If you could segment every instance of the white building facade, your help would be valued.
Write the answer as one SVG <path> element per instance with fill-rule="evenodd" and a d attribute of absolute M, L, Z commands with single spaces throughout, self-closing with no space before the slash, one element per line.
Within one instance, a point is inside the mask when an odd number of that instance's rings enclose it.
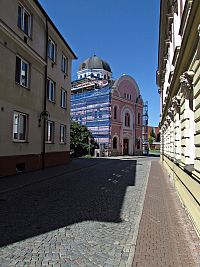
<path fill-rule="evenodd" d="M 182 201 L 189 215 L 198 234 L 200 234 L 200 36 L 200 2 L 197 0 L 171 0 L 165 1 L 161 0 L 160 13 L 160 30 L 158 59 L 157 82 L 159 89 L 160 96 L 161 118 L 160 124 L 161 134 L 161 160 L 166 167 L 170 176 L 173 180 Z"/>

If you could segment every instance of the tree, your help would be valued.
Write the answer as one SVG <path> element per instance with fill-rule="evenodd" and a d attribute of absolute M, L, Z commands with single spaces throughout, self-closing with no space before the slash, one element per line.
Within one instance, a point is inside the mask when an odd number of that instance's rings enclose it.
<path fill-rule="evenodd" d="M 154 138 L 155 140 L 156 137 L 154 129 L 152 127 L 151 131 L 150 136 Z"/>
<path fill-rule="evenodd" d="M 154 140 L 155 139 L 151 136 L 149 136 L 148 141 L 151 148 L 152 143 L 153 145 Z"/>
<path fill-rule="evenodd" d="M 85 125 L 82 125 L 77 122 L 73 122 L 71 123 L 70 134 L 70 148 L 73 152 L 75 157 L 80 156 L 82 156 L 88 154 L 89 149 L 92 154 L 94 153 L 94 149 L 99 147 L 98 146 L 98 145 L 93 138 L 91 133 Z"/>

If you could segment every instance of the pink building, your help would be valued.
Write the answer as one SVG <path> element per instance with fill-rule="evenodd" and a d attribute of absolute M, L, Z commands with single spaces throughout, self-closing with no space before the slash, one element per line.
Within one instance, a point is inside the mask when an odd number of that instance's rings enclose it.
<path fill-rule="evenodd" d="M 118 80 L 112 80 L 112 72 L 109 64 L 95 55 L 85 60 L 85 61 L 81 64 L 77 73 L 78 75 L 78 80 L 72 82 L 71 111 L 72 120 L 78 121 L 81 124 L 86 125 L 99 145 L 99 155 L 137 155 L 142 154 L 142 129 L 143 107 L 143 101 L 136 81 L 130 75 L 122 75 Z"/>
<path fill-rule="evenodd" d="M 111 103 L 112 111 L 111 122 L 112 152 L 113 155 L 127 155 L 142 154 L 142 127 L 143 103 L 138 86 L 134 79 L 130 76 L 124 75 L 116 80 L 112 87 L 112 97 Z"/>

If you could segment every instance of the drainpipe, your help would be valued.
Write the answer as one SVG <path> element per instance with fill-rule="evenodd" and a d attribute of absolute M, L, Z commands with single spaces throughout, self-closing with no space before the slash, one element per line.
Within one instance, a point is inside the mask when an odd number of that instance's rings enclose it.
<path fill-rule="evenodd" d="M 43 112 L 46 113 L 46 106 L 47 100 L 46 102 L 47 94 L 47 79 L 48 57 L 48 25 L 48 20 L 46 16 L 46 44 L 45 59 L 46 63 L 45 70 L 44 92 L 44 97 L 43 108 Z M 46 127 L 46 118 L 47 117 L 43 116 L 43 128 L 42 145 L 42 169 L 46 168 L 45 167 L 45 143 Z"/>

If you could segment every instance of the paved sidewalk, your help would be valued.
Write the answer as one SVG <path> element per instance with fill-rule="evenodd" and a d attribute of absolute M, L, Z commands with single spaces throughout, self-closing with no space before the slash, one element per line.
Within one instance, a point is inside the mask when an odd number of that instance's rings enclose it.
<path fill-rule="evenodd" d="M 182 207 L 177 195 L 168 176 L 164 173 L 159 161 L 153 161 L 151 167 L 142 216 L 139 228 L 139 231 L 137 240 L 133 266 L 146 267 L 166 267 L 170 266 L 177 267 L 181 266 L 186 267 L 190 266 L 195 267 L 200 266 L 200 242 L 190 223 L 186 214 Z"/>

